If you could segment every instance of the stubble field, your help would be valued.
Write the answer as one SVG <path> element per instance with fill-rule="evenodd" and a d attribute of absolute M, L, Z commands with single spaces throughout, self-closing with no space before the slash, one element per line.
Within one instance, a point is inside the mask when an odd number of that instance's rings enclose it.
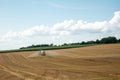
<path fill-rule="evenodd" d="M 22 52 L 18 52 L 10 53 L 0 54 L 0 80 L 120 80 L 120 44 L 108 44 L 106 45 L 102 45 L 92 46 L 80 48 L 66 49 L 56 50 L 52 50 L 46 51 L 47 56 L 42 56 L 38 55 L 38 51 Z"/>

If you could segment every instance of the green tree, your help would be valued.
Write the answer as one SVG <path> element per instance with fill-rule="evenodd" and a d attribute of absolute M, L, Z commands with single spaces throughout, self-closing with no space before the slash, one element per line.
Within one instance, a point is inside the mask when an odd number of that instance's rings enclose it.
<path fill-rule="evenodd" d="M 100 42 L 103 43 L 117 43 L 117 41 L 116 37 L 105 37 L 107 38 L 102 38 Z"/>
<path fill-rule="evenodd" d="M 120 39 L 118 39 L 119 44 L 120 43 Z"/>
<path fill-rule="evenodd" d="M 100 40 L 98 39 L 94 42 L 97 44 L 101 43 L 100 42 Z"/>

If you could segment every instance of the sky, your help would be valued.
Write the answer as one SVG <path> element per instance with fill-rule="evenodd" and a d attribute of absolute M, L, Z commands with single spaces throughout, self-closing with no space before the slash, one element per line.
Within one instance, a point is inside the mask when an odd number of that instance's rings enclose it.
<path fill-rule="evenodd" d="M 101 39 L 102 37 L 113 36 L 120 38 L 120 4 L 119 6 L 120 0 L 0 0 L 0 50 L 13 49 L 17 49 L 21 47 L 28 46 L 34 44 L 51 44 L 51 43 L 55 44 L 59 44 L 77 42 L 92 40 Z"/>

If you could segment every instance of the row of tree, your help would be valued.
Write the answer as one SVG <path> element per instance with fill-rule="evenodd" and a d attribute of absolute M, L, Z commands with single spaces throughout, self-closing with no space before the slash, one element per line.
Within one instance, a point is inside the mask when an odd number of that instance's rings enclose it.
<path fill-rule="evenodd" d="M 79 43 L 70 43 L 69 45 L 76 45 L 80 44 L 78 45 L 91 44 L 105 44 L 116 43 L 120 43 L 120 39 L 118 39 L 115 37 L 109 36 L 111 37 L 105 37 L 99 40 L 100 39 L 98 39 L 94 41 L 95 40 L 88 41 L 84 42 L 86 41 L 82 41 L 81 43 L 77 42 Z M 68 45 L 69 44 L 64 43 L 66 44 L 62 44 L 64 45 Z"/>
<path fill-rule="evenodd" d="M 86 43 L 87 44 L 103 44 L 116 43 L 120 43 L 120 39 L 118 39 L 115 37 L 107 37 L 103 38 L 101 40 L 97 39 L 96 41 L 92 41 L 82 42 L 82 44 Z"/>
<path fill-rule="evenodd" d="M 33 45 L 25 47 L 21 47 L 20 49 L 30 48 L 43 47 L 50 47 L 54 45 L 52 44 L 48 45 L 50 44 L 40 44 L 34 45 L 33 43 Z"/>
<path fill-rule="evenodd" d="M 116 39 L 118 38 L 111 36 L 109 37 L 105 37 L 99 40 L 100 39 L 98 39 L 94 41 L 93 40 L 91 41 L 85 41 L 87 42 L 84 41 L 76 43 L 65 43 L 61 45 L 58 46 L 66 46 L 75 45 L 79 45 L 92 44 L 103 44 L 116 43 L 120 43 L 120 39 Z M 22 49 L 29 48 L 42 47 L 50 47 L 57 46 L 59 45 L 47 44 L 40 44 L 36 45 L 33 45 L 26 47 L 19 48 Z"/>

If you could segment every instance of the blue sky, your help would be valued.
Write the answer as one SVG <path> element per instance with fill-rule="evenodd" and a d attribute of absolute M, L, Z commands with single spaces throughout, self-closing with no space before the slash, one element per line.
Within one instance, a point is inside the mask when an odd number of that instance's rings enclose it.
<path fill-rule="evenodd" d="M 23 46 L 27 46 L 33 44 L 50 43 L 61 44 L 65 42 L 79 42 L 83 40 L 92 40 L 106 36 L 114 36 L 119 37 L 120 31 L 119 32 L 120 26 L 120 18 L 119 20 L 120 14 L 120 4 L 119 6 L 120 0 L 0 0 L 0 46 L 0 50 L 5 49 L 13 49 L 18 48 Z"/>

